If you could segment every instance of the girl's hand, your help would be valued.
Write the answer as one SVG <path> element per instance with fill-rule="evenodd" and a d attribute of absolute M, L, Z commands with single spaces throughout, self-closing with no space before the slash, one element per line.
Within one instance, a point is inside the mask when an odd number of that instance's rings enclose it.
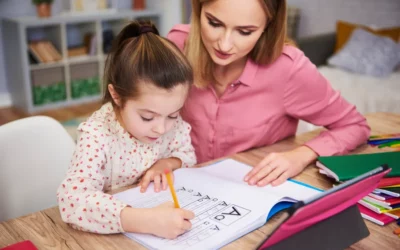
<path fill-rule="evenodd" d="M 154 191 L 157 192 L 167 189 L 168 185 L 167 179 L 165 173 L 164 174 L 165 169 L 169 169 L 171 174 L 171 179 L 174 180 L 172 171 L 180 167 L 182 163 L 180 159 L 176 158 L 170 158 L 166 159 L 161 159 L 156 162 L 147 170 L 143 176 L 139 185 L 141 186 L 141 192 L 146 192 L 147 188 L 151 181 L 155 182 L 154 183 Z"/>
<path fill-rule="evenodd" d="M 174 204 L 172 202 L 168 202 L 151 209 L 153 210 L 151 211 L 153 220 L 149 224 L 149 231 L 153 234 L 165 238 L 169 239 L 173 239 L 191 229 L 192 225 L 189 220 L 194 219 L 195 215 L 192 211 L 181 209 L 174 208 Z"/>
<path fill-rule="evenodd" d="M 162 238 L 173 239 L 191 229 L 192 225 L 189 220 L 193 219 L 195 216 L 193 212 L 188 210 L 174 208 L 174 204 L 172 202 L 168 202 L 153 208 L 137 208 L 127 207 L 122 210 L 121 215 L 121 223 L 124 231 L 127 232 L 152 234 Z"/>
<path fill-rule="evenodd" d="M 317 159 L 318 155 L 314 151 L 309 148 L 305 146 L 300 147 L 295 149 L 287 152 L 277 153 L 270 153 L 256 166 L 245 176 L 244 181 L 248 182 L 250 186 L 251 185 L 264 186 L 270 183 L 274 186 L 280 185 L 289 178 L 294 176 L 300 173 L 307 166 L 312 162 Z"/>

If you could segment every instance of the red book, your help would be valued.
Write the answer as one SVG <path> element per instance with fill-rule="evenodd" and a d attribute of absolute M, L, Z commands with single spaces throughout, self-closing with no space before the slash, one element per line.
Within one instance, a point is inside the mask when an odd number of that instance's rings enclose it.
<path fill-rule="evenodd" d="M 38 250 L 32 242 L 28 240 L 20 242 L 14 244 L 0 249 L 1 250 Z"/>
<path fill-rule="evenodd" d="M 400 184 L 400 177 L 390 177 L 388 178 L 382 178 L 379 183 L 378 186 L 378 188 L 389 186 L 393 185 Z"/>
<path fill-rule="evenodd" d="M 394 218 L 389 216 L 382 213 L 382 214 L 375 213 L 375 212 L 363 206 L 364 205 L 357 204 L 358 207 L 363 218 L 382 226 L 392 222 L 396 220 Z"/>
<path fill-rule="evenodd" d="M 387 204 L 392 205 L 400 204 L 400 198 L 389 198 L 391 199 L 387 199 L 383 202 L 389 203 Z"/>

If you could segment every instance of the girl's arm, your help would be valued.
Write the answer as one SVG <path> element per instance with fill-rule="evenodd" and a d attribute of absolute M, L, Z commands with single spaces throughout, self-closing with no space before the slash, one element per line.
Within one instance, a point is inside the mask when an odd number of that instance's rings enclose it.
<path fill-rule="evenodd" d="M 59 207 L 62 219 L 74 228 L 79 230 L 105 234 L 123 232 L 120 219 L 121 210 L 127 205 L 116 199 L 111 195 L 104 193 L 106 180 L 111 176 L 110 169 L 103 169 L 107 160 L 104 149 L 105 141 L 104 135 L 98 130 L 91 130 L 95 127 L 92 123 L 90 127 L 87 126 L 83 128 L 86 131 L 80 131 L 76 148 L 66 177 L 62 182 L 57 192 Z"/>
<path fill-rule="evenodd" d="M 183 119 L 179 116 L 176 122 L 174 129 L 171 133 L 172 138 L 160 160 L 153 164 L 151 168 L 147 170 L 142 179 L 140 184 L 141 188 L 141 192 L 145 192 L 147 189 L 151 181 L 154 181 L 154 186 L 156 193 L 162 189 L 166 189 L 166 178 L 164 173 L 164 169 L 167 168 L 173 170 L 183 167 L 193 167 L 196 163 L 196 158 L 193 146 L 192 147 L 190 135 L 191 128 L 189 124 L 182 120 Z"/>

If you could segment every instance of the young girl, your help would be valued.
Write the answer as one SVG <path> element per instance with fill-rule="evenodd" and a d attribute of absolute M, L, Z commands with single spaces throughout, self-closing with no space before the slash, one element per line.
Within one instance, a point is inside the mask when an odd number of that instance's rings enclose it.
<path fill-rule="evenodd" d="M 168 238 L 174 238 L 192 227 L 189 221 L 195 216 L 191 211 L 173 208 L 172 203 L 164 204 L 158 207 L 146 209 L 131 207 L 104 192 L 133 184 L 141 177 L 141 191 L 145 191 L 150 182 L 154 181 L 154 188 L 156 192 L 167 188 L 166 176 L 162 173 L 166 167 L 172 170 L 182 167 L 192 167 L 196 160 L 190 137 L 191 127 L 181 119 L 179 113 L 184 103 L 193 80 L 193 72 L 186 58 L 174 44 L 159 36 L 156 28 L 150 24 L 134 22 L 124 28 L 116 39 L 113 50 L 106 62 L 105 79 L 107 89 L 104 98 L 104 105 L 82 124 L 78 128 L 79 135 L 75 152 L 65 179 L 58 189 L 57 196 L 62 219 L 76 229 L 103 234 L 126 232 L 146 233 Z"/>

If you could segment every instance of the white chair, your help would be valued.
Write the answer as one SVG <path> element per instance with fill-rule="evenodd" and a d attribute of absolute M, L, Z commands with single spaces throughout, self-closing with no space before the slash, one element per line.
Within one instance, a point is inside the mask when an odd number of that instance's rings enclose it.
<path fill-rule="evenodd" d="M 76 144 L 59 122 L 49 117 L 41 116 L 35 116 L 14 121 L 0 126 L 0 222 L 51 207 L 57 205 L 56 194 L 57 189 L 61 182 L 64 178 Z"/>

